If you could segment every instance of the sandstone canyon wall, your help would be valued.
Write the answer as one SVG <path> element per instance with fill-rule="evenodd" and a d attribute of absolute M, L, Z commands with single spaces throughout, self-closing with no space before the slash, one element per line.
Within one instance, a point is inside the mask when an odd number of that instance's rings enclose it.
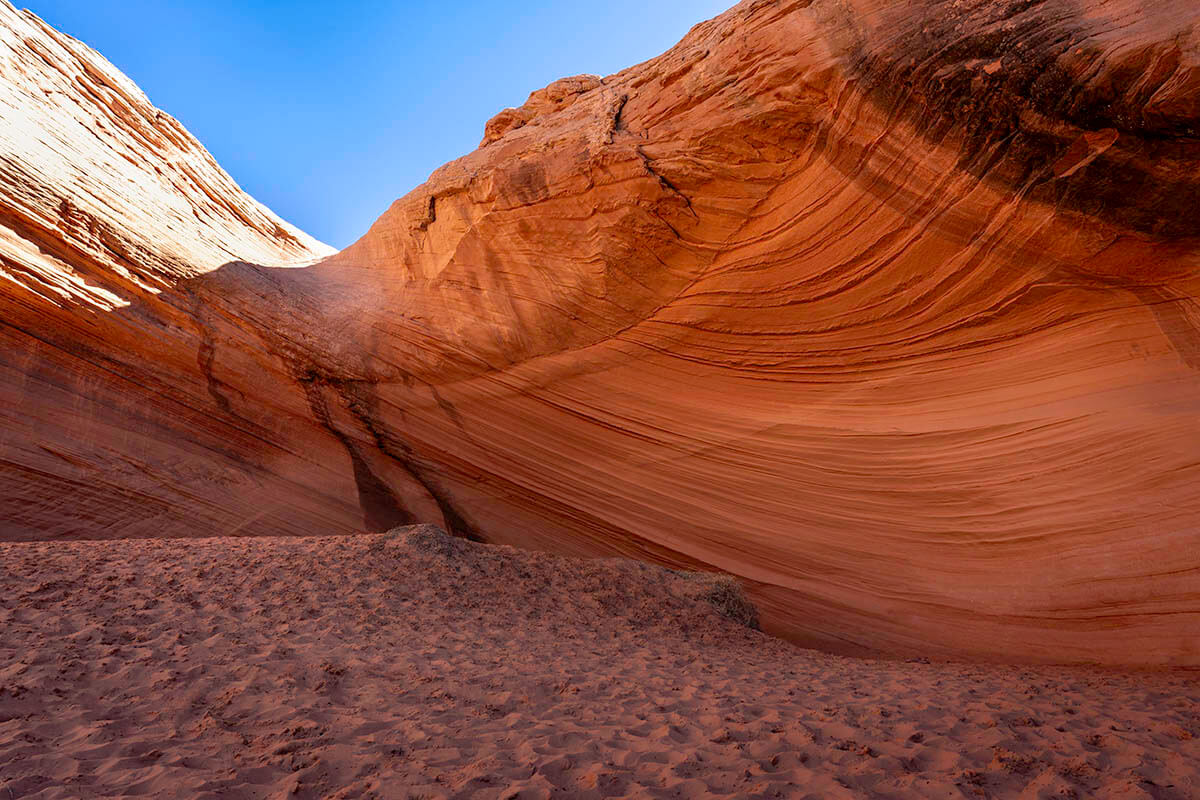
<path fill-rule="evenodd" d="M 322 527 L 349 532 L 362 525 L 352 478 L 344 476 L 345 448 L 312 418 L 303 394 L 242 321 L 203 306 L 188 282 L 239 257 L 271 265 L 308 262 L 333 252 L 280 220 L 242 192 L 180 124 L 154 107 L 135 86 L 95 52 L 0 1 L 0 409 L 0 534 L 5 538 L 117 537 L 251 532 L 302 533 Z M 249 341 L 236 358 L 217 351 L 218 342 Z"/>
<path fill-rule="evenodd" d="M 848 652 L 1133 664 L 1200 664 L 1200 13 L 1189 0 L 746 0 L 660 57 L 610 77 L 557 81 L 488 123 L 480 150 L 443 168 L 386 212 L 359 242 L 332 256 L 245 196 L 194 141 L 95 53 L 0 3 L 4 47 L 0 85 L 0 385 L 6 414 L 0 441 L 0 523 L 7 538 L 331 533 L 428 520 L 485 540 L 576 554 L 624 554 L 677 566 L 727 569 L 747 580 L 767 628 L 803 643 Z"/>

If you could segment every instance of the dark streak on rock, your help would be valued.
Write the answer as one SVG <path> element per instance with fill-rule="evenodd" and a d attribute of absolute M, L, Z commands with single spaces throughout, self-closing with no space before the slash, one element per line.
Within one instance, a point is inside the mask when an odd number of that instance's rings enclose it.
<path fill-rule="evenodd" d="M 1145 102 L 1170 74 L 1132 90 L 1145 74 L 1138 64 L 1120 62 L 1111 67 L 1116 86 L 1085 82 L 1069 65 L 1087 58 L 1094 49 L 1090 33 L 1081 28 L 1084 17 L 1074 0 L 974 0 L 952 4 L 943 0 L 941 10 L 922 15 L 923 25 L 899 31 L 882 52 L 848 13 L 838 21 L 854 36 L 846 66 L 877 106 L 893 119 L 905 119 L 935 147 L 949 139 L 960 141 L 959 168 L 976 177 L 1027 193 L 1029 198 L 1106 220 L 1159 239 L 1200 237 L 1200 183 L 1193 176 L 1200 157 L 1200 118 L 1164 119 L 1144 113 Z M 1059 178 L 1052 168 L 1080 134 L 1108 129 L 1119 132 L 1117 143 L 1076 173 Z M 997 65 L 991 73 L 981 67 L 984 63 Z"/>
<path fill-rule="evenodd" d="M 690 199 L 679 190 L 673 183 L 654 168 L 651 160 L 643 151 L 639 145 L 635 149 L 637 154 L 642 160 L 644 167 L 648 174 L 654 178 L 667 192 L 677 197 L 683 201 L 689 214 L 694 218 L 698 218 L 692 206 Z"/>
<path fill-rule="evenodd" d="M 385 483 L 369 467 L 352 438 L 341 432 L 333 422 L 321 390 L 322 383 L 313 373 L 298 377 L 298 383 L 303 389 L 309 406 L 315 418 L 341 442 L 351 459 L 365 528 L 369 532 L 384 532 L 401 525 L 413 524 L 417 521 L 409 511 L 404 508 Z"/>
<path fill-rule="evenodd" d="M 192 313 L 194 318 L 198 323 L 198 331 L 200 342 L 197 352 L 197 364 L 205 381 L 208 394 L 224 413 L 235 416 L 230 400 L 222 393 L 220 381 L 214 376 L 214 365 L 216 354 L 215 339 L 205 323 L 203 304 L 198 296 L 192 294 L 191 299 Z"/>
<path fill-rule="evenodd" d="M 429 387 L 433 397 L 439 406 L 463 433 L 466 433 L 464 422 L 454 405 L 442 396 L 434 385 L 430 384 Z"/>
<path fill-rule="evenodd" d="M 362 445 L 336 428 L 320 390 L 324 386 L 329 387 L 345 402 L 349 411 L 371 436 L 378 451 L 398 465 L 429 494 L 440 510 L 452 534 L 475 541 L 485 541 L 457 510 L 447 495 L 418 463 L 418 459 L 409 446 L 386 431 L 378 420 L 375 385 L 367 381 L 330 378 L 311 369 L 298 371 L 295 377 L 305 393 L 310 409 L 317 421 L 343 444 L 351 458 L 366 528 L 372 532 L 384 532 L 398 526 L 414 524 L 421 522 L 370 468 L 359 449 Z"/>
<path fill-rule="evenodd" d="M 1176 295 L 1163 288 L 1157 287 L 1130 287 L 1130 291 L 1151 310 L 1159 327 L 1183 362 L 1193 370 L 1200 370 L 1200 328 L 1187 312 L 1187 307 L 1196 308 L 1196 301 L 1190 298 Z"/>
<path fill-rule="evenodd" d="M 437 197 L 431 194 L 428 200 L 428 204 L 425 217 L 418 222 L 416 230 L 425 231 L 437 220 Z"/>
<path fill-rule="evenodd" d="M 438 506 L 451 533 L 471 541 L 485 541 L 456 509 L 446 493 L 418 463 L 418 459 L 409 446 L 387 432 L 378 421 L 377 400 L 373 384 L 362 382 L 344 382 L 340 387 L 351 411 L 372 436 L 379 451 L 403 467 L 416 482 L 421 485 Z"/>
<path fill-rule="evenodd" d="M 606 144 L 612 144 L 615 134 L 621 130 L 622 122 L 622 116 L 629 99 L 629 94 L 622 94 L 614 104 L 612 112 L 611 121 L 606 137 Z"/>

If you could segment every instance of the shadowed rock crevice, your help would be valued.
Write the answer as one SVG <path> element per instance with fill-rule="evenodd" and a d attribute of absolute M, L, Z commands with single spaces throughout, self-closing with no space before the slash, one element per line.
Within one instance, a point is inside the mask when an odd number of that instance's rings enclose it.
<path fill-rule="evenodd" d="M 437 486 L 428 469 L 420 466 L 418 458 L 406 444 L 394 435 L 387 433 L 381 422 L 374 388 L 370 383 L 339 383 L 338 390 L 353 414 L 370 434 L 377 449 L 399 466 L 421 486 L 438 507 L 449 531 L 455 535 L 468 540 L 479 542 L 484 541 L 483 537 L 469 524 L 448 498 L 445 490 Z M 455 421 L 456 425 L 462 430 L 462 421 L 457 417 L 453 407 L 438 398 L 438 403 Z M 437 398 L 436 388 L 430 387 L 431 392 Z"/>
<path fill-rule="evenodd" d="M 372 471 L 360 452 L 358 444 L 335 424 L 329 412 L 327 402 L 321 390 L 322 384 L 315 375 L 309 374 L 296 379 L 303 388 L 313 414 L 319 423 L 342 443 L 352 463 L 354 479 L 358 492 L 358 501 L 363 514 L 363 526 L 366 531 L 375 533 L 387 531 L 397 526 L 417 523 L 412 513 L 403 507 L 387 484 Z"/>

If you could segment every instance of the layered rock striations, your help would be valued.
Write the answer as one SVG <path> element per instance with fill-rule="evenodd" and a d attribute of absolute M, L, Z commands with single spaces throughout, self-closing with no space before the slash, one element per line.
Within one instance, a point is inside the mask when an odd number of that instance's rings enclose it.
<path fill-rule="evenodd" d="M 356 531 L 362 523 L 344 448 L 312 416 L 286 365 L 263 348 L 261 336 L 237 317 L 224 317 L 188 288 L 197 277 L 240 258 L 271 265 L 308 263 L 333 251 L 290 226 L 246 195 L 179 123 L 151 105 L 140 90 L 91 49 L 0 1 L 0 453 L 0 536 L 7 538 L 111 537 L 252 532 L 299 533 L 326 525 L 340 531 Z"/>
<path fill-rule="evenodd" d="M 1001 659 L 1149 664 L 1200 664 L 1200 216 L 1200 15 L 1190 2 L 751 0 L 696 28 L 668 54 L 613 76 L 561 80 L 488 123 L 481 149 L 443 168 L 386 212 L 357 244 L 319 261 L 321 249 L 245 197 L 196 144 L 91 52 L 24 15 L 5 9 L 4 95 L 39 128 L 74 118 L 81 130 L 50 139 L 45 152 L 5 158 L 0 210 L 6 223 L 0 387 L 9 409 L 0 446 L 0 506 L 9 538 L 333 531 L 429 521 L 490 541 L 576 554 L 618 554 L 730 571 L 746 579 L 770 631 L 836 650 Z M 0 137 L 9 152 L 33 146 L 5 114 Z M 144 177 L 153 193 L 121 192 L 124 170 Z M 29 212 L 67 202 L 83 222 Z M 90 139 L 90 118 L 112 127 L 114 141 Z M 64 95 L 42 99 L 39 86 L 57 79 Z"/>

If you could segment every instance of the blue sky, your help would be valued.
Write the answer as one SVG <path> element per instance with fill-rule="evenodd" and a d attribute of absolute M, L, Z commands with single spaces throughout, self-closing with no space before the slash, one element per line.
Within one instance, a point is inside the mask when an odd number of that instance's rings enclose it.
<path fill-rule="evenodd" d="M 503 107 L 520 105 L 530 92 L 558 78 L 579 73 L 609 74 L 659 54 L 678 41 L 692 25 L 722 12 L 735 0 L 607 0 L 601 3 L 523 0 L 437 2 L 293 0 L 25 0 L 25 5 L 54 26 L 96 48 L 144 89 L 153 102 L 186 125 L 246 190 L 305 231 L 339 248 L 351 243 L 397 198 L 425 180 L 432 169 L 477 147 L 486 120 Z"/>

